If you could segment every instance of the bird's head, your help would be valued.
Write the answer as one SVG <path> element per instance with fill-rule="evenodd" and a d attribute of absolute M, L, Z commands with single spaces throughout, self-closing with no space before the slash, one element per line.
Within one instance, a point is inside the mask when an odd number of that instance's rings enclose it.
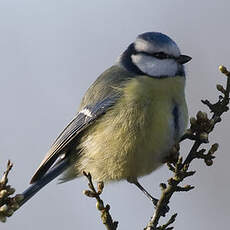
<path fill-rule="evenodd" d="M 122 66 L 127 70 L 136 74 L 143 74 L 148 75 L 154 77 L 164 77 L 183 76 L 185 75 L 184 70 L 183 64 L 184 64 L 191 60 L 191 57 L 185 55 L 181 55 L 180 51 L 176 43 L 170 38 L 166 35 L 158 32 L 148 32 L 139 35 L 134 43 L 130 44 L 124 53 L 119 57 L 118 63 Z"/>

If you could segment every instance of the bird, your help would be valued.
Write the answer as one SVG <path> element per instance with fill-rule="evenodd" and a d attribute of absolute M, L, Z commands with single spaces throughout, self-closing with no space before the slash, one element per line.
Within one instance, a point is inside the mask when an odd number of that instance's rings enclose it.
<path fill-rule="evenodd" d="M 147 32 L 139 34 L 136 38 L 119 57 L 113 65 L 102 73 L 88 89 L 82 99 L 78 112 L 57 138 L 54 142 L 44 159 L 31 179 L 31 187 L 24 192 L 24 203 L 45 185 L 61 174 L 60 181 L 64 182 L 83 176 L 83 171 L 90 172 L 94 181 L 107 183 L 113 181 L 125 180 L 136 185 L 156 204 L 156 200 L 139 184 L 138 178 L 149 174 L 162 165 L 164 160 L 169 154 L 173 146 L 178 143 L 186 128 L 188 119 L 188 111 L 185 96 L 185 87 L 186 77 L 184 64 L 192 60 L 190 56 L 182 55 L 178 46 L 168 35 L 158 32 Z"/>

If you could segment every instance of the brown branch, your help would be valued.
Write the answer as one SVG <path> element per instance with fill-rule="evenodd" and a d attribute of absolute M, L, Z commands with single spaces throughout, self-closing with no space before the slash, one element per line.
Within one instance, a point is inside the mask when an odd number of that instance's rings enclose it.
<path fill-rule="evenodd" d="M 13 197 L 9 197 L 15 193 L 15 189 L 13 188 L 9 185 L 7 185 L 8 181 L 8 177 L 9 173 L 12 169 L 13 165 L 10 161 L 8 161 L 7 166 L 7 168 L 3 175 L 3 176 L 0 181 L 0 221 L 2 222 L 6 222 L 6 218 L 11 216 L 19 207 L 19 203 L 23 198 L 23 196 L 19 194 Z"/>
<path fill-rule="evenodd" d="M 214 129 L 217 123 L 221 122 L 221 116 L 229 110 L 228 104 L 229 106 L 230 82 L 230 72 L 223 66 L 218 67 L 222 73 L 227 76 L 227 83 L 225 88 L 221 85 L 217 85 L 217 89 L 221 94 L 217 103 L 213 104 L 207 100 L 202 100 L 203 104 L 207 105 L 211 113 L 213 113 L 212 117 L 209 120 L 207 113 L 199 111 L 194 119 L 194 117 L 190 118 L 190 127 L 185 134 L 181 139 L 181 141 L 188 139 L 194 142 L 191 149 L 188 154 L 184 161 L 183 160 L 179 153 L 179 147 L 178 150 L 177 159 L 173 161 L 168 163 L 169 170 L 173 172 L 174 175 L 168 181 L 167 185 L 163 183 L 160 185 L 162 190 L 161 198 L 159 200 L 155 211 L 150 221 L 146 226 L 145 230 L 153 230 L 172 229 L 172 227 L 167 227 L 176 220 L 174 215 L 173 222 L 168 222 L 164 225 L 158 226 L 159 220 L 162 217 L 166 215 L 163 213 L 164 207 L 169 204 L 170 199 L 175 192 L 188 191 L 192 190 L 195 186 L 187 185 L 182 187 L 178 185 L 186 178 L 193 175 L 196 171 L 188 171 L 189 167 L 191 163 L 194 159 L 203 159 L 206 165 L 209 166 L 213 164 L 214 154 L 218 148 L 218 143 L 212 145 L 207 154 L 205 155 L 206 149 L 198 150 L 202 144 L 209 143 L 208 136 Z"/>
<path fill-rule="evenodd" d="M 103 182 L 99 182 L 96 190 L 93 184 L 91 174 L 89 173 L 83 172 L 84 176 L 88 179 L 89 182 L 88 185 L 90 189 L 91 190 L 84 190 L 84 194 L 89 197 L 94 198 L 97 200 L 96 206 L 97 208 L 101 213 L 101 219 L 107 230 L 116 230 L 118 225 L 118 222 L 113 220 L 109 212 L 110 208 L 111 207 L 107 204 L 105 207 L 103 201 L 100 197 L 101 193 L 102 194 L 104 186 Z"/>

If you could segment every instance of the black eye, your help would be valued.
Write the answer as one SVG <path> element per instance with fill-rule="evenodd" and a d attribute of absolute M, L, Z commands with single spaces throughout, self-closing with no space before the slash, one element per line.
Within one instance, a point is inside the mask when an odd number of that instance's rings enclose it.
<path fill-rule="evenodd" d="M 154 53 L 153 56 L 159 59 L 164 59 L 169 58 L 169 56 L 163 52 L 157 52 L 159 53 Z"/>

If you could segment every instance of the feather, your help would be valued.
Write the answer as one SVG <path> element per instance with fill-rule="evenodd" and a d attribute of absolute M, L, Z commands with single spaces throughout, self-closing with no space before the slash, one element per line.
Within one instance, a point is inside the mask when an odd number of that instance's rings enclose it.
<path fill-rule="evenodd" d="M 79 134 L 83 131 L 102 115 L 116 102 L 117 96 L 113 96 L 111 97 L 105 98 L 104 100 L 100 101 L 94 105 L 84 107 L 72 120 L 62 132 L 51 147 L 47 154 L 47 155 L 40 165 L 32 178 L 30 183 L 33 183 L 40 179 L 49 169 L 55 162 L 68 148 L 71 144 L 73 140 L 77 138 Z"/>

